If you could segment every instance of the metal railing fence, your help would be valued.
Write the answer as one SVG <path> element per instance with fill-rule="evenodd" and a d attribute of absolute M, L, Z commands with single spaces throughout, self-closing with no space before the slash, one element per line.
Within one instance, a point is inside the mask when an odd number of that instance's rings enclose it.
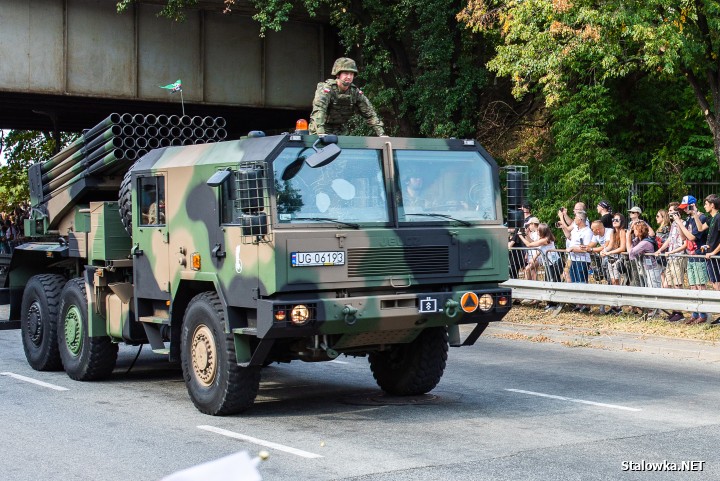
<path fill-rule="evenodd" d="M 720 256 L 714 256 L 708 259 L 704 255 L 668 254 L 656 254 L 641 255 L 634 259 L 630 259 L 629 254 L 625 253 L 602 256 L 597 253 L 570 253 L 561 249 L 511 248 L 509 252 L 510 258 L 510 278 L 546 282 L 581 282 L 621 286 L 688 289 L 713 289 L 713 282 L 720 283 Z"/>

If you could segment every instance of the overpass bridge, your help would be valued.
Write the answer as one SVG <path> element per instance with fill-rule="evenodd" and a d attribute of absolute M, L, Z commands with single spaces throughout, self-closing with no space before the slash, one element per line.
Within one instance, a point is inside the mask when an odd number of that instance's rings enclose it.
<path fill-rule="evenodd" d="M 327 77 L 336 54 L 336 42 L 326 18 L 293 18 L 278 32 L 268 32 L 264 38 L 259 37 L 259 26 L 251 17 L 253 9 L 248 1 L 240 2 L 231 14 L 223 14 L 223 0 L 200 1 L 197 8 L 189 11 L 185 22 L 177 23 L 157 16 L 162 1 L 143 1 L 122 14 L 116 13 L 116 0 L 1 0 L 0 5 L 0 129 L 17 129 L 78 131 L 93 125 L 113 112 L 181 114 L 180 97 L 158 87 L 182 79 L 185 110 L 188 115 L 224 116 L 227 120 L 229 137 L 235 137 L 251 129 L 284 130 L 291 128 L 298 117 L 308 117 L 316 83 Z"/>

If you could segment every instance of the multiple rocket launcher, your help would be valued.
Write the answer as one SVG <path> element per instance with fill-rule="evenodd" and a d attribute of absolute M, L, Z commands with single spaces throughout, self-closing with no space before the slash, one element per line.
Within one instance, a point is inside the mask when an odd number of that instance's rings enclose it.
<path fill-rule="evenodd" d="M 47 161 L 32 165 L 29 170 L 30 195 L 35 218 L 41 213 L 45 219 L 45 231 L 57 224 L 60 218 L 71 206 L 91 200 L 102 200 L 117 199 L 117 193 L 122 177 L 137 159 L 153 149 L 165 147 L 208 143 L 222 141 L 227 136 L 225 118 L 213 117 L 165 115 L 120 114 L 114 113 L 90 129 L 84 132 L 81 137 Z M 98 197 L 97 191 L 114 190 L 114 196 L 105 195 Z"/>

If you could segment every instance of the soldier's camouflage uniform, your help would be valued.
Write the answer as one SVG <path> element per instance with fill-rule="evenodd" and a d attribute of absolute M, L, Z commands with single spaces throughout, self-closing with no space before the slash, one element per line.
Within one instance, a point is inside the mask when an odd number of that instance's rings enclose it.
<path fill-rule="evenodd" d="M 309 129 L 311 134 L 325 134 L 348 135 L 348 121 L 355 114 L 360 114 L 373 129 L 377 136 L 384 135 L 384 126 L 370 102 L 361 90 L 352 83 L 345 92 L 341 92 L 334 78 L 319 83 L 315 94 Z"/>

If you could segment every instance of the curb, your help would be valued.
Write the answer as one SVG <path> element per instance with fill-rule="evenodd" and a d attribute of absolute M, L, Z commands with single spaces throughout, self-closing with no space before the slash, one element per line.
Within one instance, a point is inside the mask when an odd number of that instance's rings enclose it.
<path fill-rule="evenodd" d="M 637 351 L 680 359 L 690 359 L 720 363 L 720 344 L 712 341 L 673 338 L 664 336 L 618 332 L 600 332 L 596 329 L 588 328 L 540 324 L 520 324 L 509 322 L 491 323 L 484 335 L 500 338 L 540 342 L 560 343 L 570 347 L 581 347 L 610 350 Z"/>

